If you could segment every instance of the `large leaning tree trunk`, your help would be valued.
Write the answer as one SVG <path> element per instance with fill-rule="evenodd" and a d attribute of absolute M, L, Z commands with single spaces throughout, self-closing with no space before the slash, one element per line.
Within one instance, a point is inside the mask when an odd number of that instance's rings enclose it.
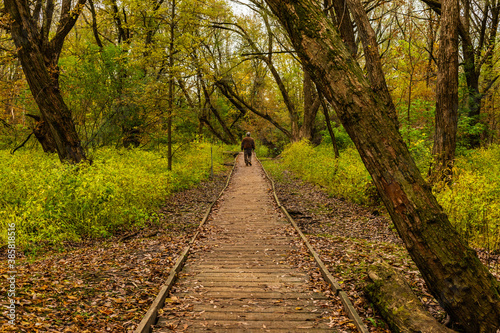
<path fill-rule="evenodd" d="M 333 26 L 314 0 L 265 0 L 285 28 L 300 58 L 321 92 L 334 106 L 340 120 L 353 140 L 406 247 L 422 274 L 431 292 L 455 321 L 462 324 L 466 332 L 495 332 L 500 325 L 500 285 L 488 270 L 479 260 L 475 252 L 466 246 L 454 229 L 426 183 L 411 156 L 383 99 L 374 92 L 359 66 L 353 59 Z"/>
<path fill-rule="evenodd" d="M 54 0 L 43 1 L 39 0 L 32 3 L 27 0 L 4 0 L 5 8 L 11 19 L 11 26 L 10 31 L 18 52 L 18 56 L 31 91 L 38 106 L 43 120 L 48 124 L 52 138 L 55 143 L 57 152 L 61 161 L 78 163 L 86 159 L 85 153 L 82 147 L 69 109 L 63 99 L 59 87 L 59 73 L 58 62 L 65 38 L 74 25 L 83 7 L 86 0 L 80 0 L 72 9 L 71 0 L 62 0 L 59 17 L 55 34 L 50 38 L 55 8 Z"/>
<path fill-rule="evenodd" d="M 458 0 L 442 0 L 442 7 L 440 41 L 438 55 L 438 68 L 436 90 L 436 109 L 433 154 L 434 160 L 429 173 L 429 182 L 435 183 L 441 180 L 451 180 L 452 172 L 455 156 L 457 132 L 458 120 L 458 34 L 459 12 L 459 4 Z"/>
<path fill-rule="evenodd" d="M 363 47 L 366 66 L 367 67 L 368 77 L 372 90 L 374 90 L 385 105 L 385 109 L 397 127 L 399 127 L 399 123 L 395 106 L 386 83 L 379 52 L 376 34 L 371 25 L 366 12 L 360 0 L 346 0 L 346 1 L 356 23 Z"/>

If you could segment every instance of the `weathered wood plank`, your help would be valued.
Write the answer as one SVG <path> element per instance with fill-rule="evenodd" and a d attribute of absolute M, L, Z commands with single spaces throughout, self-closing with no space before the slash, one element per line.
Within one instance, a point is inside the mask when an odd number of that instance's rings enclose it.
<path fill-rule="evenodd" d="M 286 221 L 275 209 L 272 199 L 269 195 L 269 188 L 259 168 L 246 168 L 243 173 L 237 165 L 233 180 L 208 222 L 215 230 L 204 235 L 197 244 L 198 250 L 191 255 L 188 263 L 180 274 L 170 300 L 166 305 L 154 332 L 171 332 L 177 330 L 185 332 L 203 332 L 209 330 L 213 332 L 269 331 L 274 332 L 332 332 L 329 319 L 334 316 L 331 305 L 334 301 L 323 294 L 315 291 L 308 274 L 301 270 L 292 266 L 287 260 L 288 255 L 295 249 L 293 244 L 296 237 L 289 236 L 281 231 Z M 251 184 L 251 188 L 245 184 Z"/>
<path fill-rule="evenodd" d="M 235 290 L 233 291 L 213 291 L 209 290 L 201 292 L 191 292 L 193 291 L 177 293 L 175 294 L 181 297 L 188 297 L 192 296 L 197 297 L 201 296 L 210 298 L 227 299 L 274 299 L 278 300 L 289 299 L 294 299 L 298 300 L 302 299 L 306 299 L 323 300 L 328 299 L 326 296 L 320 293 L 293 292 L 283 291 L 256 291 L 254 292 L 243 289 Z"/>
<path fill-rule="evenodd" d="M 321 322 L 311 321 L 275 321 L 231 320 L 204 320 L 202 319 L 198 321 L 192 318 L 189 322 L 192 326 L 191 328 L 194 329 L 198 327 L 212 327 L 213 331 L 218 331 L 220 329 L 233 329 L 237 330 L 258 329 L 277 328 L 290 330 L 287 332 L 295 332 L 295 329 L 301 329 L 308 330 L 316 328 L 328 329 L 329 327 L 325 321 Z M 162 318 L 156 326 L 160 327 L 171 323 L 163 318 Z"/>

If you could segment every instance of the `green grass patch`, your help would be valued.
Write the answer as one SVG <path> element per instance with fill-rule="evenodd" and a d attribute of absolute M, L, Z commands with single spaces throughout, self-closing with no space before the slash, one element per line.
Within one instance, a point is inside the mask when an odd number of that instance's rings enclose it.
<path fill-rule="evenodd" d="M 16 228 L 16 244 L 18 248 L 28 250 L 38 246 L 62 244 L 67 241 L 76 241 L 88 237 L 106 237 L 116 232 L 143 226 L 148 221 L 155 220 L 157 210 L 169 194 L 193 186 L 210 175 L 210 145 L 198 143 L 176 154 L 172 171 L 167 170 L 166 151 L 120 150 L 109 148 L 99 149 L 93 153 L 93 164 L 76 166 L 61 164 L 56 155 L 48 155 L 36 150 L 19 151 L 13 155 L 6 151 L 0 151 L 0 242 L 0 246 L 7 244 L 7 230 L 9 225 L 14 223 Z M 213 147 L 215 173 L 223 169 L 222 147 Z"/>

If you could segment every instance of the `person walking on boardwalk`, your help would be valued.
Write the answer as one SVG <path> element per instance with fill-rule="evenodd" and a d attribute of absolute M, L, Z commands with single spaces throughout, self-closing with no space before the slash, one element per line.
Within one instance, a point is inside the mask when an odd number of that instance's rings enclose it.
<path fill-rule="evenodd" d="M 242 140 L 241 144 L 241 148 L 244 152 L 244 158 L 246 166 L 252 165 L 251 162 L 252 152 L 255 148 L 255 143 L 253 139 L 250 135 L 250 132 L 246 132 L 246 137 Z"/>

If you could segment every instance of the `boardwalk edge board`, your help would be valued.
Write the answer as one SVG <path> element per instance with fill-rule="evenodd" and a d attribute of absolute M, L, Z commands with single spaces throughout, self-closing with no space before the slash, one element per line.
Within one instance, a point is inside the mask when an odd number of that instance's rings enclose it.
<path fill-rule="evenodd" d="M 320 270 L 323 277 L 328 283 L 334 292 L 340 299 L 350 319 L 353 321 L 360 333 L 368 333 L 369 331 L 355 309 L 347 294 L 340 286 L 328 270 L 324 263 L 320 258 L 318 254 L 314 249 L 291 216 L 289 214 L 285 207 L 281 205 L 276 192 L 274 182 L 265 169 L 259 159 L 257 159 L 261 165 L 264 172 L 272 187 L 274 198 L 279 208 L 281 209 L 295 229 L 308 249 L 309 252 L 313 257 Z"/>
<path fill-rule="evenodd" d="M 154 301 L 134 332 L 135 333 L 151 333 L 151 326 L 155 324 L 157 317 L 159 308 L 163 307 L 165 300 L 176 280 L 179 272 L 181 271 L 186 261 L 192 245 L 194 244 L 201 230 L 201 228 L 207 220 L 214 206 L 227 188 L 236 165 L 236 158 L 230 173 L 227 178 L 226 184 L 217 197 L 210 205 L 205 214 L 198 227 L 198 229 L 186 247 L 181 253 L 177 260 L 175 265 L 171 268 L 169 276 L 167 280 L 160 290 Z"/>

